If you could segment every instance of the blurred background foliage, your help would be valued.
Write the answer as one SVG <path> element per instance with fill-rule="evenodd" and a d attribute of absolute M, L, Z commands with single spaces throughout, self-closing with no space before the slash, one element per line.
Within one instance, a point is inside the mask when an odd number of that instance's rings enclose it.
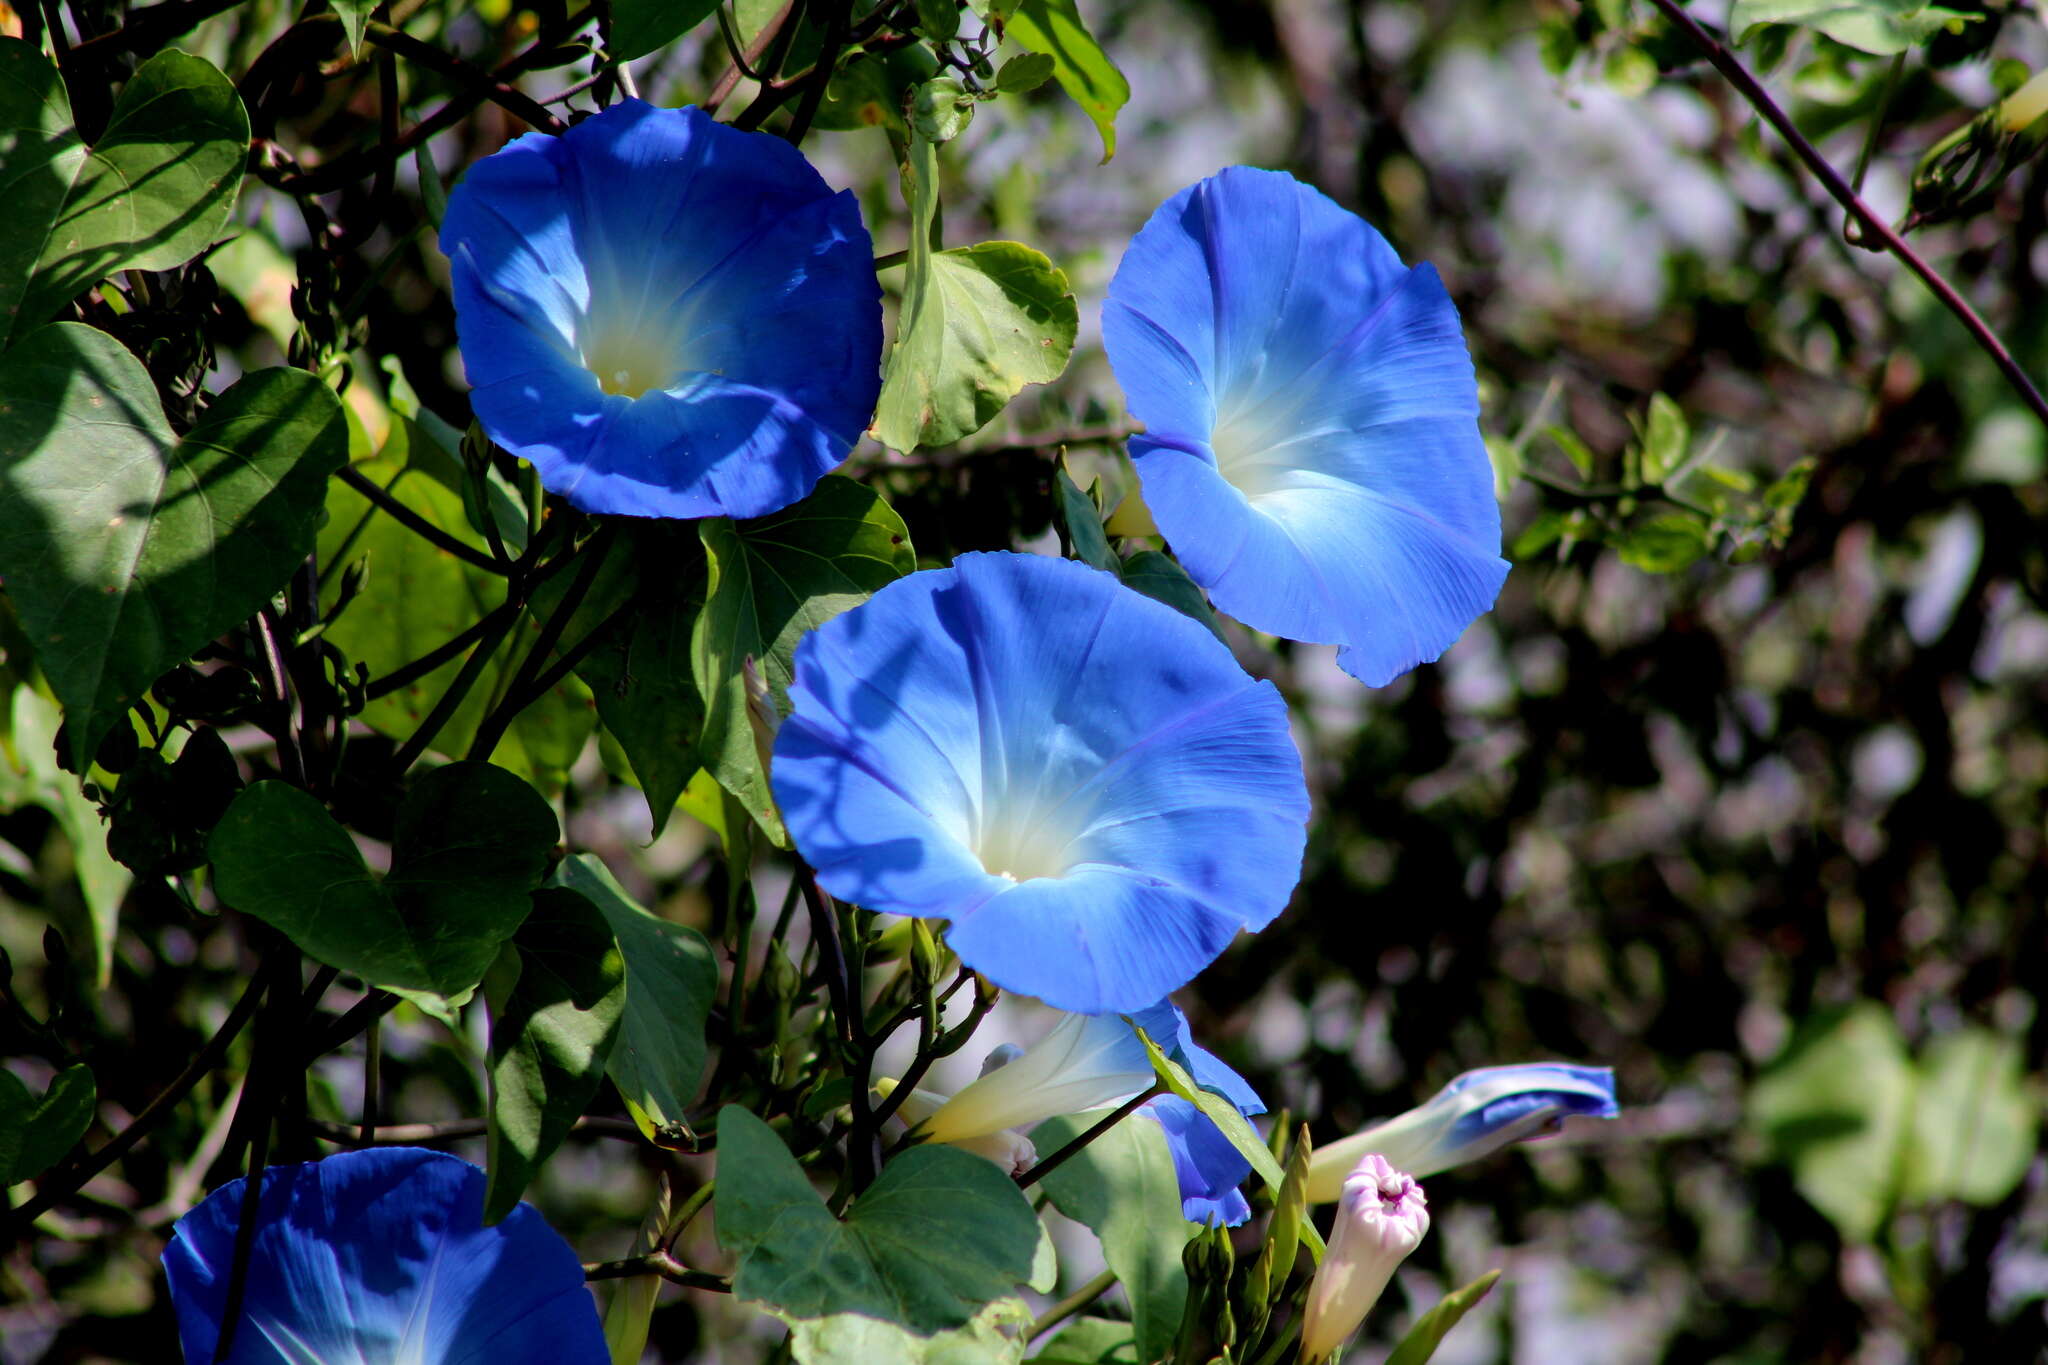
<path fill-rule="evenodd" d="M 1057 452 L 1109 507 L 1128 489 L 1120 400 L 1100 353 L 1097 305 L 1124 243 L 1164 195 L 1231 162 L 1288 168 L 1375 222 L 1407 259 L 1435 262 L 1467 320 L 1516 566 L 1501 601 L 1440 664 L 1370 693 L 1337 671 L 1330 651 L 1232 635 L 1242 660 L 1289 691 L 1319 810 L 1302 889 L 1281 925 L 1239 945 L 1184 994 L 1201 1035 L 1325 1141 L 1409 1106 L 1465 1067 L 1555 1057 L 1616 1066 L 1625 1120 L 1429 1182 L 1437 1224 L 1357 1351 L 1371 1361 L 1422 1306 L 1496 1264 L 1508 1275 L 1437 1357 L 1444 1362 L 1994 1362 L 2048 1359 L 2048 1165 L 2040 1154 L 2048 895 L 2048 440 L 1984 355 L 1895 259 L 1858 249 L 1834 206 L 1711 68 L 1641 0 L 1089 0 L 1088 20 L 1133 87 L 1108 166 L 1095 130 L 1053 86 L 980 110 L 945 159 L 948 240 L 1015 237 L 1050 254 L 1082 300 L 1075 363 L 962 447 L 901 459 L 864 444 L 849 469 L 887 492 L 923 556 L 1051 541 Z M 305 77 L 270 45 L 297 7 L 90 1 L 10 14 L 15 31 L 60 23 L 74 45 L 158 11 L 219 11 L 178 41 L 240 79 L 258 149 L 228 245 L 86 310 L 146 358 L 177 413 L 176 374 L 214 386 L 315 344 L 345 358 L 356 459 L 466 425 L 445 265 L 426 226 L 446 178 L 525 128 L 499 105 L 472 100 L 386 182 L 323 171 L 379 137 L 379 82 L 396 82 L 407 129 L 470 87 L 423 64 L 337 49 Z M 0 791 L 0 941 L 11 964 L 0 1048 L 25 1094 L 64 1104 L 63 1066 L 92 1066 L 102 1134 L 118 1129 L 219 1024 L 248 969 L 235 937 L 110 858 L 101 820 L 53 760 L 54 708 L 17 689 Z M 2048 62 L 2048 36 L 2027 0 L 1966 0 L 1894 58 L 1837 42 L 1822 19 L 1753 29 L 1740 50 L 1812 139 L 1896 222 L 1921 157 Z M 232 1065 L 28 1252 L 7 1252 L 0 1361 L 165 1360 L 171 1325 L 154 1262 L 169 1223 L 229 1168 Z M 575 736 L 529 745 L 534 769 L 560 768 L 569 837 L 670 917 L 716 930 L 729 905 L 712 825 L 681 818 L 650 843 L 645 805 Z M 2048 161 L 2031 161 L 1959 216 L 1910 234 L 2038 375 L 2048 372 Z M 588 78 L 592 46 L 559 6 L 395 4 L 406 33 L 483 69 L 526 53 L 518 88 L 546 101 Z M 536 1194 L 586 1256 L 619 1255 L 653 1188 L 626 1145 L 575 1136 Z M 478 1047 L 403 1008 L 383 1031 L 385 1111 L 410 1122 L 480 1115 Z M 807 149 L 831 181 L 858 189 L 880 252 L 903 246 L 906 218 L 887 141 L 865 125 L 897 116 L 851 79 L 835 87 Z M 733 1307 L 665 1287 L 654 1359 L 752 1359 Z M 636 64 L 640 90 L 662 104 L 703 101 L 726 64 L 712 25 Z M 314 1073 L 315 1121 L 352 1121 L 363 1101 L 360 1043 Z M 331 225 L 274 188 L 310 174 L 347 235 L 336 252 L 306 250 Z M 189 832 L 135 815 L 114 836 L 172 851 Z M 778 7 L 738 0 L 742 42 Z M 757 895 L 772 908 L 788 874 L 764 863 Z M 724 818 L 698 791 L 684 810 Z"/>

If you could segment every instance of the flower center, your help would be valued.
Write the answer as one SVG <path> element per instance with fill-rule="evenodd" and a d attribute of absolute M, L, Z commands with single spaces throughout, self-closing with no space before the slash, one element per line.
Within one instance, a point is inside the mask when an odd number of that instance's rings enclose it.
<path fill-rule="evenodd" d="M 583 364 L 597 377 L 603 392 L 637 398 L 651 390 L 668 388 L 680 373 L 674 344 L 665 327 L 644 322 L 622 325 L 597 322 L 582 345 Z"/>
<path fill-rule="evenodd" d="M 996 800 L 987 806 L 975 850 L 987 872 L 1014 882 L 1064 875 L 1073 861 L 1068 848 L 1079 831 L 1064 818 L 1051 818 L 1057 801 L 1043 806 L 1037 799 Z"/>
<path fill-rule="evenodd" d="M 1291 438 L 1290 423 L 1272 420 L 1267 413 L 1239 411 L 1220 417 L 1210 436 L 1209 444 L 1216 457 L 1218 472 L 1250 500 L 1284 488 L 1295 468 L 1284 445 Z"/>

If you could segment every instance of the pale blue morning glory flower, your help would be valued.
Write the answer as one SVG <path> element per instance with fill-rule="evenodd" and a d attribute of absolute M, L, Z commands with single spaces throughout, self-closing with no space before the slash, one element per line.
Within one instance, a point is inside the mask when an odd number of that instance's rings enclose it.
<path fill-rule="evenodd" d="M 451 195 L 439 242 L 451 262 L 459 342 L 477 417 L 492 439 L 534 464 L 544 485 L 586 511 L 672 517 L 759 516 L 798 501 L 847 454 L 870 419 L 879 391 L 881 312 L 871 242 L 851 193 L 834 193 L 797 150 L 780 138 L 721 125 L 698 109 L 665 110 L 628 98 L 557 136 L 531 132 L 473 166 Z"/>
<path fill-rule="evenodd" d="M 1288 175 L 1236 166 L 1166 200 L 1132 241 L 1110 286 L 1103 318 L 1105 347 L 1133 414 L 1146 429 L 1129 444 L 1146 505 L 1177 556 L 1218 607 L 1257 629 L 1295 640 L 1339 644 L 1342 667 L 1375 687 L 1442 653 L 1495 598 L 1506 574 L 1491 464 L 1478 428 L 1475 378 L 1456 311 L 1432 266 L 1407 267 L 1373 227 Z"/>
<path fill-rule="evenodd" d="M 481 1226 L 485 1172 L 453 1156 L 409 1147 L 342 1153 L 314 1163 L 268 1168 L 264 1177 L 244 1298 L 227 1365 L 608 1365 L 609 1356 L 597 1311 L 576 1254 L 532 1207 L 522 1204 L 495 1227 Z M 187 1365 L 210 1365 L 221 1333 L 245 1182 L 238 1179 L 218 1189 L 178 1222 L 163 1257 Z"/>
<path fill-rule="evenodd" d="M 1023 554 L 962 554 L 950 568 L 911 574 L 807 634 L 796 653 L 791 714 L 777 732 L 772 787 L 795 845 L 833 894 L 873 910 L 949 920 L 946 940 L 962 961 L 1002 987 L 1081 1014 L 1146 1009 L 1209 964 L 1240 929 L 1261 929 L 1284 908 L 1299 876 L 1309 802 L 1278 690 L 1245 674 L 1222 643 L 1191 619 L 1083 564 Z"/>
<path fill-rule="evenodd" d="M 1310 1162 L 1309 1198 L 1316 1203 L 1337 1199 L 1345 1176 L 1365 1154 L 1378 1153 L 1399 1169 L 1419 1178 L 1480 1158 L 1509 1144 L 1555 1133 L 1565 1117 L 1578 1116 L 1612 1119 L 1619 1115 L 1612 1068 L 1555 1063 L 1531 1063 L 1484 1068 L 1460 1074 L 1423 1105 L 1393 1119 L 1314 1151 Z"/>

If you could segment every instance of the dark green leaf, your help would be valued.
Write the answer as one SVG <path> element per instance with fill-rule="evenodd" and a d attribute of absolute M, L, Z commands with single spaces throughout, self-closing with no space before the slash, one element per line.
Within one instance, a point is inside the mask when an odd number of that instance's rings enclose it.
<path fill-rule="evenodd" d="M 1038 1227 L 1027 1198 L 994 1163 L 947 1146 L 916 1146 L 888 1162 L 879 1179 L 855 1200 L 843 1222 L 833 1217 L 797 1162 L 767 1124 L 738 1106 L 725 1106 L 718 1117 L 717 1230 L 722 1245 L 739 1259 L 734 1294 L 794 1318 L 813 1318 L 856 1312 L 926 1335 L 963 1325 L 1030 1274 Z"/>
<path fill-rule="evenodd" d="M 1119 560 L 1109 545 L 1099 510 L 1093 498 L 1076 485 L 1063 464 L 1055 470 L 1057 509 L 1075 558 L 1095 568 L 1115 573 L 1119 568 Z"/>
<path fill-rule="evenodd" d="M 949 41 L 957 34 L 959 26 L 959 12 L 956 0 L 915 0 L 918 28 L 927 39 L 943 42 Z"/>
<path fill-rule="evenodd" d="M 1754 1084 L 1747 1102 L 1747 1123 L 1763 1137 L 1774 1158 L 1790 1167 L 1800 1192 L 1835 1223 L 1846 1240 L 1868 1243 L 1875 1235 L 1896 1201 L 1907 1140 L 1915 1077 L 1901 1037 L 1888 1008 L 1867 1000 L 1850 1007 L 1816 1015 L 1800 1027 L 1787 1049 Z"/>
<path fill-rule="evenodd" d="M 1157 1123 L 1134 1116 L 1119 1122 L 1044 1177 L 1044 1187 L 1059 1212 L 1097 1232 L 1108 1268 L 1115 1271 L 1131 1303 L 1140 1359 L 1163 1359 L 1171 1350 L 1186 1304 L 1189 1283 L 1182 1259 L 1183 1246 L 1197 1229 L 1183 1217 L 1178 1177 L 1163 1131 Z M 1053 1119 L 1032 1131 L 1033 1144 L 1042 1152 L 1057 1151 L 1103 1115 L 1095 1114 Z"/>
<path fill-rule="evenodd" d="M 686 1105 L 695 1095 L 706 1057 L 705 1026 L 720 978 L 713 950 L 701 932 L 655 917 L 630 899 L 599 860 L 587 854 L 566 859 L 557 873 L 560 884 L 580 893 L 603 914 L 624 959 L 628 991 L 620 1035 L 606 1068 L 634 1118 L 651 1139 L 680 1141 Z"/>
<path fill-rule="evenodd" d="M 1446 1296 L 1420 1318 L 1386 1360 L 1386 1365 L 1423 1365 L 1432 1357 L 1446 1335 L 1466 1314 L 1484 1298 L 1502 1273 L 1496 1269 Z"/>
<path fill-rule="evenodd" d="M 751 659 L 766 696 L 765 704 L 781 712 L 801 634 L 860 602 L 887 583 L 911 571 L 916 562 L 903 523 L 878 495 L 850 479 L 828 475 L 806 500 L 770 516 L 743 522 L 709 518 L 699 524 L 709 563 L 709 587 L 692 641 L 693 672 L 706 708 L 701 749 L 702 762 L 749 811 L 778 845 L 785 838 L 768 789 L 762 739 L 750 717 L 744 666 Z"/>
<path fill-rule="evenodd" d="M 312 796 L 279 781 L 258 782 L 241 792 L 209 842 L 221 900 L 278 928 L 310 955 L 380 986 L 455 995 L 474 986 L 527 914 L 560 830 L 548 805 L 525 781 L 486 763 L 455 763 L 417 777 L 398 811 L 391 872 L 380 884 L 370 873 L 350 837 Z"/>
<path fill-rule="evenodd" d="M 1122 581 L 1130 588 L 1164 603 L 1200 622 L 1219 639 L 1223 638 L 1216 616 L 1199 589 L 1176 560 L 1158 550 L 1139 550 L 1121 564 Z"/>
<path fill-rule="evenodd" d="M 720 0 L 613 0 L 610 57 L 619 60 L 629 60 L 646 55 L 678 38 L 714 13 Z"/>
<path fill-rule="evenodd" d="M 65 708 L 73 758 L 81 768 L 113 721 L 165 671 L 260 608 L 312 549 L 325 481 L 346 457 L 346 426 L 339 402 L 326 386 L 304 372 L 274 368 L 247 375 L 213 403 L 182 441 L 172 432 L 146 370 L 110 335 L 67 322 L 39 329 L 0 358 L 0 570 L 45 675 Z"/>
<path fill-rule="evenodd" d="M 1131 94 L 1128 83 L 1086 27 L 1074 0 L 1024 0 L 1009 17 L 1006 34 L 1029 50 L 1053 57 L 1053 75 L 1097 127 L 1104 145 L 1104 163 L 1111 159 L 1116 149 L 1115 117 Z"/>
<path fill-rule="evenodd" d="M 1004 93 L 1023 93 L 1038 87 L 1055 74 L 1055 59 L 1047 53 L 1021 53 L 1005 62 L 997 72 L 996 87 Z"/>
<path fill-rule="evenodd" d="M 332 8 L 341 21 L 346 39 L 353 55 L 360 56 L 364 29 L 379 0 L 331 0 Z"/>
<path fill-rule="evenodd" d="M 532 894 L 532 908 L 511 941 L 520 969 L 507 999 L 494 1003 L 489 1049 L 490 1081 L 489 1178 L 483 1220 L 494 1224 L 511 1212 L 540 1166 L 559 1145 L 600 1086 L 628 1003 L 628 973 L 606 915 L 577 891 L 548 887 Z"/>
<path fill-rule="evenodd" d="M 96 1087 L 92 1071 L 86 1065 L 74 1065 L 58 1073 L 41 1099 L 31 1102 L 30 1092 L 10 1073 L 0 1072 L 6 1079 L 0 1086 L 0 1187 L 32 1179 L 58 1162 L 76 1147 L 92 1121 L 96 1102 Z"/>
<path fill-rule="evenodd" d="M 599 717 L 626 756 L 648 802 L 655 836 L 661 833 L 693 775 L 701 768 L 697 745 L 704 728 L 704 707 L 691 666 L 691 635 L 704 600 L 705 562 L 701 540 L 686 526 L 657 525 L 635 533 L 629 544 L 637 566 L 645 566 L 632 607 L 606 627 L 601 642 L 576 669 L 595 699 Z"/>
<path fill-rule="evenodd" d="M 8 205 L 8 230 L 0 235 L 0 343 L 21 336 L 88 287 L 123 268 L 166 270 L 181 265 L 212 242 L 226 223 L 238 193 L 249 143 L 248 118 L 232 83 L 206 60 L 172 48 L 151 58 L 123 85 L 99 144 L 89 150 L 82 144 L 57 70 L 39 51 L 17 39 L 0 37 L 0 156 Z"/>

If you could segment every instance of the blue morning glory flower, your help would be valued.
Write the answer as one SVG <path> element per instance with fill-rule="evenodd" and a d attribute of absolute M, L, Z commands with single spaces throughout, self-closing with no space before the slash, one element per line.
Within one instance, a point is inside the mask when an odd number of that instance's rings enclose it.
<path fill-rule="evenodd" d="M 1134 238 L 1110 284 L 1103 320 L 1105 346 L 1132 413 L 1146 429 L 1129 444 L 1146 506 L 1186 569 L 1220 608 L 1258 630 L 1297 640 L 1339 644 L 1339 664 L 1375 687 L 1442 653 L 1495 598 L 1506 574 L 1490 461 L 1478 429 L 1475 379 L 1455 308 L 1432 266 L 1406 267 L 1372 226 L 1283 173 L 1235 166 L 1169 198 Z"/>
<path fill-rule="evenodd" d="M 1489 1154 L 1509 1144 L 1555 1133 L 1566 1116 L 1612 1119 L 1619 1115 L 1612 1069 L 1559 1063 L 1531 1063 L 1481 1068 L 1457 1076 L 1425 1104 L 1391 1120 L 1314 1151 L 1310 1163 L 1308 1195 L 1314 1203 L 1337 1199 L 1345 1176 L 1364 1155 L 1378 1153 L 1399 1169 L 1421 1178 Z"/>
<path fill-rule="evenodd" d="M 829 891 L 872 910 L 950 920 L 946 941 L 962 960 L 1000 986 L 1082 1014 L 1147 1008 L 1209 964 L 1240 929 L 1260 929 L 1283 909 L 1299 876 L 1309 803 L 1278 690 L 1245 674 L 1222 644 L 1190 618 L 1076 562 L 997 552 L 959 556 L 951 568 L 911 574 L 807 634 L 796 653 L 791 714 L 777 732 L 772 784 L 791 837 Z"/>
<path fill-rule="evenodd" d="M 265 1172 L 242 1312 L 227 1362 L 238 1365 L 609 1365 L 598 1311 L 575 1253 L 532 1207 L 522 1204 L 495 1227 L 480 1226 L 486 1174 L 465 1161 L 437 1152 L 397 1147 L 344 1153 L 304 1165 L 272 1167 Z M 245 1181 L 236 1180 L 218 1189 L 179 1221 L 163 1256 L 187 1365 L 212 1362 L 222 1327 Z"/>
<path fill-rule="evenodd" d="M 667 517 L 758 516 L 797 502 L 848 453 L 871 417 L 880 387 L 881 311 L 871 243 L 851 192 L 833 193 L 800 153 L 779 137 L 723 126 L 695 107 L 669 111 L 627 98 L 557 136 L 530 132 L 473 166 L 451 195 L 439 241 L 451 262 L 459 341 L 477 417 L 493 440 L 534 464 L 544 485 L 586 511 Z"/>

